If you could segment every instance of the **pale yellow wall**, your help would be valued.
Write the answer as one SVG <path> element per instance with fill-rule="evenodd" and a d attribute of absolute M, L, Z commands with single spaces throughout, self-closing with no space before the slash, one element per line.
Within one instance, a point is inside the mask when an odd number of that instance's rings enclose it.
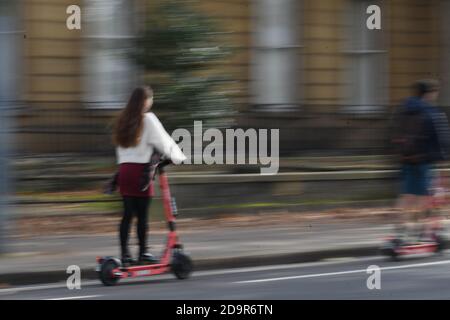
<path fill-rule="evenodd" d="M 383 26 L 387 42 L 388 62 L 389 103 L 395 105 L 402 99 L 410 94 L 410 86 L 417 79 L 429 77 L 439 77 L 439 55 L 440 47 L 439 39 L 440 35 L 439 22 L 439 0 L 392 0 L 385 3 L 381 15 L 386 15 Z M 305 45 L 303 61 L 304 67 L 304 100 L 306 104 L 313 104 L 322 105 L 343 103 L 343 90 L 344 54 L 342 53 L 344 37 L 343 23 L 344 11 L 349 0 L 305 0 L 302 13 L 303 43 Z"/>
<path fill-rule="evenodd" d="M 226 75 L 233 78 L 234 82 L 226 87 L 233 95 L 237 107 L 243 107 L 248 101 L 250 72 L 249 67 L 251 60 L 250 50 L 251 46 L 251 13 L 250 0 L 232 1 L 200 0 L 202 11 L 213 19 L 223 35 L 218 36 L 218 41 L 233 50 L 233 54 L 226 60 L 212 63 L 210 69 L 205 73 L 210 74 Z"/>
<path fill-rule="evenodd" d="M 24 25 L 26 32 L 24 43 L 25 97 L 30 107 L 55 108 L 59 110 L 66 108 L 83 108 L 81 103 L 82 87 L 82 31 L 67 30 L 66 25 L 66 9 L 68 5 L 75 4 L 82 5 L 83 0 L 25 0 L 24 5 Z M 343 18 L 347 0 L 304 0 L 297 13 L 301 24 L 298 44 L 305 46 L 298 50 L 298 58 L 302 67 L 300 77 L 303 81 L 303 87 L 298 89 L 303 94 L 302 101 L 306 104 L 326 110 L 343 103 L 343 76 L 345 57 L 343 51 Z M 394 105 L 410 93 L 409 89 L 412 82 L 423 77 L 439 77 L 440 50 L 439 7 L 440 0 L 392 0 L 387 2 L 383 12 L 387 20 L 386 31 L 388 39 L 389 83 L 389 103 Z M 235 54 L 230 58 L 214 65 L 208 73 L 228 74 L 238 81 L 229 87 L 235 93 L 237 105 L 244 109 L 249 101 L 249 90 L 251 55 L 251 39 L 250 0 L 201 0 L 201 9 L 212 17 L 226 34 L 219 37 L 223 43 L 235 49 Z M 26 115 L 20 118 L 23 125 L 50 125 L 55 123 L 55 118 L 35 115 Z M 73 114 L 67 115 L 60 113 L 57 118 L 60 123 L 77 121 Z M 151 14 L 151 1 L 141 0 L 148 1 L 145 7 L 147 14 Z M 27 139 L 42 139 L 30 135 Z M 100 121 L 106 121 L 106 116 Z M 79 121 L 87 121 L 83 118 Z"/>
<path fill-rule="evenodd" d="M 71 4 L 80 5 L 82 0 L 27 0 L 25 3 L 24 22 L 26 33 L 25 48 L 25 55 L 24 59 L 26 64 L 25 77 L 27 79 L 26 94 L 26 100 L 37 102 L 60 101 L 79 101 L 81 92 L 81 31 L 67 29 L 66 24 L 67 15 L 66 8 Z"/>
<path fill-rule="evenodd" d="M 82 45 L 80 30 L 68 30 L 66 24 L 67 15 L 66 10 L 69 5 L 81 5 L 82 0 L 25 0 L 23 4 L 23 22 L 26 35 L 23 42 L 24 84 L 24 96 L 27 109 L 18 116 L 18 123 L 22 128 L 22 133 L 17 136 L 18 143 L 17 147 L 19 152 L 61 152 L 82 151 L 86 143 L 86 136 L 81 135 L 54 133 L 66 130 L 71 131 L 70 126 L 74 127 L 84 122 L 79 113 L 82 109 L 81 101 Z"/>
<path fill-rule="evenodd" d="M 303 56 L 299 54 L 299 59 L 303 59 L 303 100 L 305 104 L 322 106 L 335 105 L 340 102 L 342 91 L 342 86 L 341 82 L 342 78 L 343 58 L 341 53 L 342 27 L 342 21 L 338 21 L 342 14 L 344 0 L 304 0 L 302 11 L 300 14 L 302 35 L 301 44 L 304 45 Z"/>
<path fill-rule="evenodd" d="M 65 11 L 69 4 L 80 4 L 83 0 L 27 0 L 25 7 L 25 21 L 26 37 L 25 44 L 26 99 L 34 101 L 79 101 L 81 92 L 81 52 L 82 48 L 81 31 L 69 31 L 65 25 L 67 15 Z M 409 84 L 417 78 L 439 75 L 439 34 L 437 12 L 439 0 L 390 0 L 387 7 L 388 23 L 390 83 L 390 100 L 395 102 L 409 93 Z M 299 58 L 303 67 L 301 78 L 303 79 L 303 99 L 306 104 L 317 104 L 321 105 L 338 104 L 342 96 L 342 70 L 343 66 L 342 43 L 342 13 L 346 0 L 304 0 L 299 13 L 301 24 L 301 32 L 299 43 L 305 47 L 299 50 Z M 235 48 L 235 54 L 229 59 L 213 66 L 212 72 L 228 74 L 238 81 L 232 88 L 236 91 L 240 102 L 246 102 L 248 94 L 251 37 L 250 0 L 238 1 L 201 0 L 201 8 L 213 18 L 220 28 L 228 34 L 219 37 L 223 43 Z"/>
<path fill-rule="evenodd" d="M 199 0 L 197 8 L 214 22 L 219 31 L 223 33 L 217 36 L 217 42 L 226 47 L 232 49 L 232 55 L 224 60 L 212 62 L 196 74 L 199 76 L 210 76 L 214 75 L 227 76 L 235 80 L 224 88 L 233 96 L 233 101 L 236 107 L 241 107 L 246 105 L 248 101 L 249 89 L 249 72 L 251 39 L 250 0 Z M 144 8 L 147 15 L 152 14 L 154 7 L 165 0 L 147 1 Z M 160 81 L 164 81 L 164 77 L 155 73 L 151 73 L 146 76 L 146 80 L 151 83 Z"/>
<path fill-rule="evenodd" d="M 388 2 L 389 6 L 388 15 L 389 15 L 390 41 L 389 52 L 390 62 L 390 99 L 393 104 L 397 104 L 402 99 L 406 96 L 410 95 L 410 88 L 412 83 L 417 80 L 422 78 L 439 77 L 439 42 L 440 32 L 438 24 L 439 22 L 439 1 L 433 0 L 393 0 Z"/>

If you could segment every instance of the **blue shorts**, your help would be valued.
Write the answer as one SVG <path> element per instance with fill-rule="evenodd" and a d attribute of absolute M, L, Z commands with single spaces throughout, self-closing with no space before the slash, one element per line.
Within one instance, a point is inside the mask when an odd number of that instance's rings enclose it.
<path fill-rule="evenodd" d="M 431 195 L 431 190 L 433 174 L 432 168 L 432 164 L 403 164 L 401 169 L 402 189 L 402 194 L 407 194 L 423 196 Z"/>

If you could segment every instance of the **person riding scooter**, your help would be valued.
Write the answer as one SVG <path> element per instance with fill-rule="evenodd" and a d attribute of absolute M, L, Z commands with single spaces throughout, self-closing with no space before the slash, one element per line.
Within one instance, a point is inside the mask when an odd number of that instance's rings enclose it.
<path fill-rule="evenodd" d="M 423 233 L 423 218 L 429 214 L 432 194 L 433 168 L 437 163 L 448 158 L 449 141 L 450 137 L 446 115 L 434 105 L 437 100 L 439 91 L 439 83 L 435 80 L 421 80 L 414 84 L 415 95 L 406 100 L 395 120 L 395 132 L 393 142 L 396 146 L 397 153 L 400 159 L 402 186 L 401 195 L 397 205 L 400 214 L 405 213 L 409 216 L 399 220 L 398 231 L 403 235 L 406 228 L 405 222 L 411 221 L 409 214 L 414 213 L 418 227 L 412 229 L 413 238 Z"/>
<path fill-rule="evenodd" d="M 142 181 L 143 175 L 148 174 L 148 164 L 154 152 L 158 152 L 177 165 L 187 159 L 176 143 L 166 131 L 156 115 L 149 111 L 153 104 L 153 90 L 149 87 L 141 87 L 134 90 L 125 108 L 119 115 L 116 120 L 113 133 L 113 141 L 116 147 L 117 162 L 119 166 L 119 172 L 115 177 L 118 188 L 123 200 L 123 214 L 120 226 L 120 246 L 123 265 L 131 264 L 133 260 L 128 247 L 129 233 L 133 215 L 137 215 L 137 232 L 139 243 L 138 259 L 140 263 L 155 263 L 156 259 L 151 253 L 147 252 L 147 215 L 153 194 L 153 186 L 142 189 Z"/>

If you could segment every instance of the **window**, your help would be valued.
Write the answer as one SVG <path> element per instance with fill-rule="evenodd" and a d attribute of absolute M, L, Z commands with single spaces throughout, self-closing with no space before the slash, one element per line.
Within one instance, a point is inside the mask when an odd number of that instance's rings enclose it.
<path fill-rule="evenodd" d="M 388 60 L 387 53 L 385 49 L 384 38 L 386 31 L 386 27 L 383 20 L 384 14 L 383 8 L 380 1 L 350 0 L 350 9 L 345 11 L 345 49 L 346 61 L 344 74 L 345 76 L 344 82 L 345 92 L 344 98 L 345 110 L 352 113 L 369 113 L 382 111 L 387 102 L 388 97 L 387 92 L 387 64 Z M 382 30 L 371 30 L 367 28 L 366 23 L 369 16 L 366 11 L 370 5 L 377 5 L 381 8 Z"/>
<path fill-rule="evenodd" d="M 441 10 L 440 28 L 442 29 L 441 36 L 441 41 L 442 45 L 441 50 L 442 50 L 441 55 L 442 58 L 441 63 L 441 69 L 442 71 L 440 79 L 442 89 L 440 93 L 440 99 L 439 104 L 442 106 L 447 108 L 450 107 L 450 93 L 447 87 L 450 82 L 450 30 L 448 27 L 449 23 L 448 21 L 448 17 L 450 13 L 450 1 L 444 1 L 440 3 L 439 9 Z"/>
<path fill-rule="evenodd" d="M 24 33 L 19 30 L 18 11 L 17 0 L 0 1 L 0 69 L 2 73 L 0 77 L 0 103 L 5 104 L 10 104 L 14 101 L 18 101 L 19 94 L 18 85 L 21 74 L 21 70 L 19 68 L 19 45 Z"/>
<path fill-rule="evenodd" d="M 83 18 L 82 32 L 84 33 L 84 75 L 83 79 L 84 93 L 84 100 L 89 107 L 96 108 L 113 108 L 122 107 L 127 99 L 131 89 L 136 83 L 136 73 L 128 54 L 134 31 L 133 21 L 134 23 L 133 1 L 127 0 L 91 0 L 86 2 Z"/>
<path fill-rule="evenodd" d="M 252 2 L 252 8 L 254 12 L 253 23 L 253 40 L 251 72 L 252 81 L 251 86 L 252 104 L 260 111 L 278 112 L 283 111 L 297 111 L 301 95 L 301 81 L 300 77 L 301 63 L 299 59 L 299 52 L 301 48 L 299 44 L 300 25 L 298 18 L 301 2 L 290 0 L 262 0 Z"/>

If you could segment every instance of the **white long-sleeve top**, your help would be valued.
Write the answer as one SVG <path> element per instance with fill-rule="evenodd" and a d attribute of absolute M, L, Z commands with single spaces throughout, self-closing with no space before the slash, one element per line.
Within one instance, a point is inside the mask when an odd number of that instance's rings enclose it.
<path fill-rule="evenodd" d="M 142 135 L 137 145 L 129 148 L 118 147 L 116 148 L 117 162 L 118 164 L 125 163 L 148 163 L 152 154 L 155 150 L 172 160 L 173 163 L 178 164 L 187 159 L 186 157 L 173 139 L 167 132 L 155 114 L 151 112 L 149 112 L 144 115 Z"/>

